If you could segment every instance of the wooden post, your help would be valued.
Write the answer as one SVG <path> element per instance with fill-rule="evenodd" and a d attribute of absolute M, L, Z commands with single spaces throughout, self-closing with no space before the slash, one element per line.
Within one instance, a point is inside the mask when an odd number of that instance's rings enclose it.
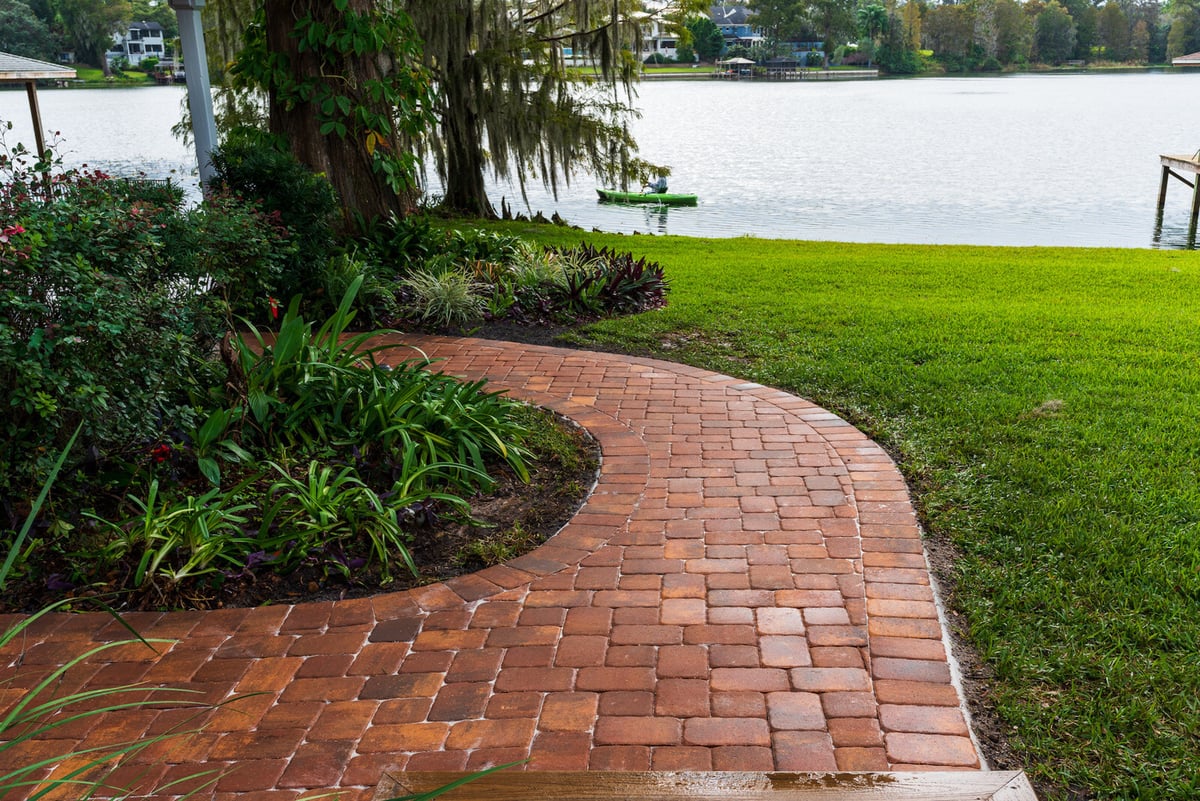
<path fill-rule="evenodd" d="M 1161 155 L 1160 160 L 1163 166 L 1163 174 L 1160 189 L 1154 242 L 1157 244 L 1160 236 L 1168 178 L 1173 176 L 1192 189 L 1192 201 L 1187 239 L 1187 245 L 1189 249 L 1195 248 L 1197 235 L 1198 222 L 1200 222 L 1200 150 L 1196 154 L 1186 155 Z M 1183 173 L 1190 174 L 1193 180 L 1188 180 Z"/>
<path fill-rule="evenodd" d="M 1168 185 L 1171 174 L 1169 166 L 1163 164 L 1160 188 L 1156 212 L 1155 222 L 1152 240 L 1155 245 L 1159 244 L 1161 240 L 1165 203 Z"/>
<path fill-rule="evenodd" d="M 38 101 L 35 80 L 30 79 L 25 82 L 34 131 L 38 162 L 44 162 L 48 160 L 48 155 Z M 52 200 L 52 187 L 51 170 L 47 167 L 42 176 L 46 200 Z"/>
<path fill-rule="evenodd" d="M 37 153 L 39 160 L 45 157 L 46 150 L 45 139 L 36 90 L 36 82 L 32 79 L 25 82 L 34 131 Z"/>
<path fill-rule="evenodd" d="M 1200 220 L 1200 173 L 1199 171 L 1193 184 L 1193 196 L 1188 234 L 1188 249 L 1195 248 L 1198 220 Z"/>
<path fill-rule="evenodd" d="M 1160 190 L 1158 198 L 1157 213 L 1160 221 L 1163 215 L 1169 179 L 1171 174 L 1171 170 L 1169 166 L 1163 164 L 1160 186 Z"/>

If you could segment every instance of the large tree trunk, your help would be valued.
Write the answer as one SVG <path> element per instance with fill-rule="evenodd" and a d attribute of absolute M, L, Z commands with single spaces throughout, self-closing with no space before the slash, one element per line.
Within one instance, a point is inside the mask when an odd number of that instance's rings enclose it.
<path fill-rule="evenodd" d="M 466 215 L 486 218 L 495 217 L 495 212 L 487 197 L 484 179 L 484 160 L 481 123 L 472 103 L 450 105 L 444 111 L 441 124 L 446 150 L 446 181 L 444 203 L 449 208 Z M 464 53 L 446 66 L 447 73 L 466 72 L 473 69 L 473 56 Z M 472 78 L 461 74 L 451 77 L 450 85 L 465 86 Z"/>
<path fill-rule="evenodd" d="M 312 170 L 324 174 L 333 185 L 343 205 L 344 225 L 351 226 L 355 211 L 368 219 L 391 214 L 403 215 L 415 209 L 417 199 L 411 194 L 402 197 L 396 194 L 373 168 L 373 159 L 364 142 L 352 135 L 322 134 L 318 111 L 311 103 L 297 102 L 290 108 L 278 101 L 273 87 L 270 99 L 269 123 L 271 132 L 285 137 L 293 154 Z M 339 14 L 327 0 L 265 0 L 267 49 L 271 52 L 285 55 L 291 65 L 292 74 L 298 76 L 317 76 L 329 74 L 329 66 L 323 65 L 317 53 L 311 49 L 301 53 L 292 34 L 296 20 L 307 15 L 317 20 L 330 21 Z M 369 55 L 364 57 L 345 57 L 335 66 L 334 79 L 358 86 L 380 76 L 380 65 Z M 361 12 L 370 10 L 374 0 L 350 0 L 349 9 Z M 387 146 L 398 149 L 403 146 L 393 137 Z"/>
<path fill-rule="evenodd" d="M 464 215 L 488 218 L 497 216 L 487 197 L 484 179 L 485 160 L 482 123 L 479 104 L 485 101 L 481 68 L 471 48 L 475 17 L 470 0 L 460 0 L 455 18 L 458 24 L 445 34 L 445 50 L 441 66 L 444 88 L 453 88 L 453 98 L 444 104 L 441 119 L 441 130 L 445 151 L 445 206 Z"/>

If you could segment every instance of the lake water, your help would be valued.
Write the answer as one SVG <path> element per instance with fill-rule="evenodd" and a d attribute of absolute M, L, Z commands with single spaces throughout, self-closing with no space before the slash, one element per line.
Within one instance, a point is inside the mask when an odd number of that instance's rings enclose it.
<path fill-rule="evenodd" d="M 1170 185 L 1160 242 L 1154 242 L 1154 219 L 1160 173 L 1159 153 L 1194 153 L 1200 145 L 1200 71 L 1114 74 L 1034 75 L 837 82 L 737 83 L 698 81 L 649 82 L 638 87 L 643 117 L 632 125 L 644 159 L 672 166 L 671 190 L 698 193 L 701 202 L 694 208 L 650 208 L 597 204 L 593 179 L 578 175 L 554 198 L 539 185 L 529 188 L 530 209 L 525 209 L 514 186 L 490 185 L 495 204 L 503 197 L 518 211 L 557 212 L 575 225 L 611 231 L 905 243 L 1149 247 L 1185 247 L 1190 190 L 1175 180 Z M 136 89 L 46 90 L 39 94 L 46 126 L 62 131 L 67 164 L 87 163 L 117 174 L 182 175 L 194 185 L 195 157 L 169 134 L 185 94 L 181 86 Z M 0 92 L 0 119 L 13 119 L 16 130 L 8 136 L 32 143 L 24 92 Z"/>

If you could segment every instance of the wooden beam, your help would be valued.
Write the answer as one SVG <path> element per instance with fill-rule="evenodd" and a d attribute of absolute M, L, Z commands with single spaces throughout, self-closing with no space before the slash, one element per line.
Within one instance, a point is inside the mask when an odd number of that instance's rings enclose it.
<path fill-rule="evenodd" d="M 1160 160 L 1163 165 L 1183 173 L 1200 174 L 1200 158 L 1196 155 L 1160 155 Z"/>
<path fill-rule="evenodd" d="M 1186 185 L 1190 188 L 1194 188 L 1194 182 L 1177 173 L 1171 167 L 1164 167 L 1165 170 L 1171 175 Z"/>
<path fill-rule="evenodd" d="M 896 773 L 609 772 L 591 771 L 571 772 L 509 771 L 489 774 L 461 786 L 440 797 L 446 801 L 570 801 L 776 801 L 1028 801 L 1036 801 L 1036 795 L 1022 771 L 984 771 Z M 376 791 L 376 801 L 411 793 L 428 792 L 469 775 L 461 773 L 400 773 L 385 776 Z"/>
<path fill-rule="evenodd" d="M 43 159 L 46 153 L 46 148 L 43 127 L 37 95 L 36 82 L 32 79 L 25 82 L 34 131 L 38 158 Z"/>

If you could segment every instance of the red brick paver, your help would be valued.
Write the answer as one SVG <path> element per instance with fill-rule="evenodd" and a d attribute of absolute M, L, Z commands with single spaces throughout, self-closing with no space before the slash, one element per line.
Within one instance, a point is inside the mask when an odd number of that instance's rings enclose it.
<path fill-rule="evenodd" d="M 600 478 L 590 498 L 570 523 L 544 546 L 503 566 L 417 590 L 340 603 L 128 617 L 144 636 L 176 639 L 158 655 L 140 646 L 111 649 L 70 670 L 59 692 L 131 680 L 196 690 L 205 701 L 258 692 L 192 721 L 191 711 L 167 701 L 149 710 L 73 725 L 21 747 L 30 759 L 112 736 L 137 737 L 180 726 L 204 731 L 136 754 L 144 789 L 212 767 L 235 767 L 201 795 L 223 800 L 255 793 L 286 801 L 311 790 L 341 788 L 366 799 L 386 769 L 465 770 L 526 758 L 533 770 L 855 770 L 979 768 L 979 761 L 953 688 L 918 528 L 903 480 L 884 451 L 843 420 L 793 395 L 698 369 L 646 359 L 465 339 L 408 339 L 449 373 L 480 379 L 570 417 L 596 436 L 603 452 Z M 0 707 L 33 677 L 123 632 L 105 616 L 47 616 L 0 653 Z"/>

